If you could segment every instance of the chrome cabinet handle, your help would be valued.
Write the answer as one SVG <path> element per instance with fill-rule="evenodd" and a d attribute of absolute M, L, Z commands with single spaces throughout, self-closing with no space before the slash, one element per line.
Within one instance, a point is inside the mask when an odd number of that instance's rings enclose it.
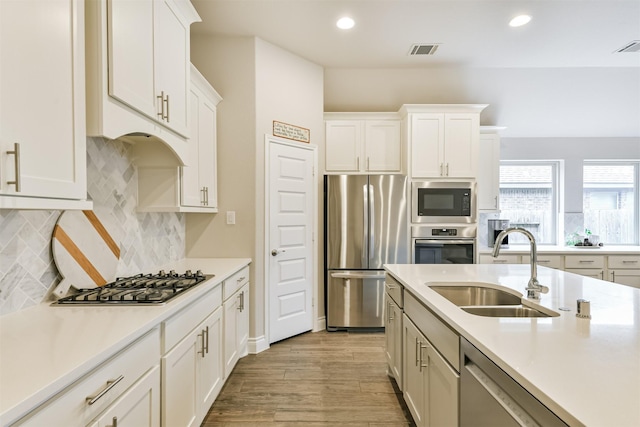
<path fill-rule="evenodd" d="M 156 114 L 159 116 L 160 120 L 163 120 L 165 116 L 164 107 L 165 103 L 164 102 L 164 91 L 161 91 L 161 94 L 157 96 L 157 98 L 160 102 L 160 112 Z"/>
<path fill-rule="evenodd" d="M 203 187 L 200 189 L 201 197 L 201 205 L 205 206 L 205 187 Z"/>
<path fill-rule="evenodd" d="M 205 333 L 206 337 L 206 344 L 204 349 L 208 355 L 209 349 L 209 326 L 206 326 L 204 333 Z"/>
<path fill-rule="evenodd" d="M 120 382 L 125 376 L 121 375 L 114 380 L 108 380 L 106 383 L 106 387 L 100 392 L 92 396 L 85 397 L 85 400 L 88 405 L 92 405 L 96 402 Z"/>
<path fill-rule="evenodd" d="M 550 260 L 544 260 L 539 259 L 536 261 L 540 264 L 549 263 L 552 261 Z"/>
<path fill-rule="evenodd" d="M 387 306 L 388 312 L 388 323 L 391 323 L 392 320 L 394 320 L 393 312 L 391 308 L 391 302 L 388 302 Z"/>
<path fill-rule="evenodd" d="M 446 163 L 446 176 L 449 176 L 449 163 Z"/>
<path fill-rule="evenodd" d="M 508 261 L 504 259 L 495 259 L 491 261 L 493 262 L 491 263 L 505 263 Z"/>
<path fill-rule="evenodd" d="M 615 282 L 615 271 L 612 271 L 611 274 L 611 281 L 614 282 Z"/>
<path fill-rule="evenodd" d="M 418 354 L 419 348 L 419 342 L 417 336 L 415 339 L 415 362 L 417 367 L 419 363 L 419 358 Z"/>
<path fill-rule="evenodd" d="M 443 163 L 441 163 L 440 166 L 440 176 L 444 176 L 443 171 Z"/>
<path fill-rule="evenodd" d="M 371 157 L 367 156 L 367 170 L 371 169 L 370 168 L 370 158 Z"/>
<path fill-rule="evenodd" d="M 15 176 L 15 180 L 11 181 L 7 181 L 7 184 L 11 185 L 15 185 L 16 192 L 21 192 L 21 187 L 20 178 L 21 174 L 20 169 L 20 143 L 14 143 L 14 150 L 8 151 L 7 150 L 7 154 L 11 155 L 12 153 L 14 156 Z"/>
<path fill-rule="evenodd" d="M 622 263 L 625 264 L 634 264 L 638 263 L 638 260 L 623 260 Z"/>
<path fill-rule="evenodd" d="M 422 368 L 427 368 L 428 366 L 428 356 L 427 359 L 427 363 L 425 364 L 423 364 L 423 350 L 428 348 L 427 347 L 426 345 L 422 345 L 422 342 L 420 345 L 419 355 L 420 357 L 420 371 L 422 371 Z"/>
<path fill-rule="evenodd" d="M 205 197 L 206 206 L 209 206 L 209 200 L 208 195 L 209 197 L 208 188 L 209 187 L 205 187 L 205 191 L 206 199 Z"/>
<path fill-rule="evenodd" d="M 494 199 L 494 206 L 497 210 L 498 206 L 498 196 L 495 196 Z"/>
<path fill-rule="evenodd" d="M 196 352 L 198 353 L 196 354 L 201 354 L 202 358 L 206 357 L 205 356 L 205 332 L 203 329 L 202 332 L 197 335 L 201 340 L 201 350 Z"/>
<path fill-rule="evenodd" d="M 357 165 L 356 169 L 359 170 L 360 168 L 360 158 L 361 157 L 357 156 Z"/>
<path fill-rule="evenodd" d="M 168 123 L 170 122 L 170 114 L 169 116 L 170 106 L 169 95 L 167 94 L 165 99 L 166 105 L 166 116 L 164 116 L 164 120 L 165 118 Z"/>
<path fill-rule="evenodd" d="M 245 276 L 241 276 L 243 277 L 239 277 L 237 280 L 237 283 L 239 283 L 245 280 L 246 277 Z"/>

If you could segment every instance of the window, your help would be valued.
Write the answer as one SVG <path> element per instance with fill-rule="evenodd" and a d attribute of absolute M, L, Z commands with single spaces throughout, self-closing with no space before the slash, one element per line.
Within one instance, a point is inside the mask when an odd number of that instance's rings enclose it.
<path fill-rule="evenodd" d="M 510 219 L 510 225 L 525 228 L 533 234 L 538 244 L 557 244 L 558 197 L 557 190 L 559 163 L 554 161 L 536 162 L 524 161 L 520 162 L 512 161 L 502 161 L 500 167 L 500 196 L 501 218 Z M 519 244 L 528 243 L 527 237 L 519 233 L 514 233 L 509 236 L 509 244 Z"/>
<path fill-rule="evenodd" d="M 584 162 L 583 169 L 583 201 L 584 223 L 586 229 L 600 237 L 600 241 L 606 244 L 639 244 L 638 194 L 640 162 Z"/>

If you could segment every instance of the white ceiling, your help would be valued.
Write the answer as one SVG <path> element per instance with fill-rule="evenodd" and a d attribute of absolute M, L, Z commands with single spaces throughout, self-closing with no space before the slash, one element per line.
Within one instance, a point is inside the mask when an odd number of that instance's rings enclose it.
<path fill-rule="evenodd" d="M 391 68 L 440 66 L 509 68 L 570 67 L 640 67 L 640 53 L 613 53 L 632 40 L 640 40 L 640 0 L 536 0 L 532 1 L 452 0 L 191 0 L 204 22 L 192 24 L 192 32 L 199 34 L 242 36 L 257 36 L 326 68 Z M 409 48 L 416 43 L 440 43 L 434 56 L 408 56 Z M 525 12 L 532 16 L 532 21 L 524 27 L 510 28 L 507 24 L 512 17 Z M 346 14 L 355 19 L 357 25 L 350 31 L 336 29 L 335 20 Z"/>

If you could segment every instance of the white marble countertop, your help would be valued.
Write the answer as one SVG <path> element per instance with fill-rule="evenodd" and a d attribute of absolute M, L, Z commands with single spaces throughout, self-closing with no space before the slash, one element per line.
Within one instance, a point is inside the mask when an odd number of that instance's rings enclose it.
<path fill-rule="evenodd" d="M 640 289 L 598 280 L 544 267 L 538 267 L 539 281 L 551 290 L 542 296 L 538 304 L 561 314 L 557 317 L 543 318 L 492 318 L 468 314 L 428 287 L 426 282 L 477 281 L 486 282 L 516 290 L 522 295 L 530 274 L 530 265 L 508 265 L 474 264 L 470 265 L 385 265 L 386 269 L 404 285 L 406 289 L 479 349 L 525 388 L 570 425 L 603 426 L 640 426 Z M 591 319 L 576 318 L 576 301 L 580 297 L 591 301 Z"/>
<path fill-rule="evenodd" d="M 640 256 L 640 246 L 617 246 L 587 247 L 583 247 L 552 245 L 537 245 L 537 254 L 560 254 L 567 255 L 572 254 L 595 255 L 636 255 Z M 500 248 L 500 254 L 530 254 L 530 246 L 528 243 L 520 245 L 511 245 Z M 491 254 L 493 247 L 480 247 L 478 250 L 480 254 Z"/>
<path fill-rule="evenodd" d="M 55 306 L 45 303 L 0 317 L 0 425 L 5 425 L 21 417 L 32 408 L 46 400 L 116 352 L 143 335 L 164 320 L 195 301 L 202 295 L 217 286 L 227 277 L 249 264 L 251 260 L 238 258 L 216 259 L 191 258 L 169 264 L 165 268 L 180 271 L 201 269 L 205 274 L 214 274 L 214 277 L 162 306 Z"/>

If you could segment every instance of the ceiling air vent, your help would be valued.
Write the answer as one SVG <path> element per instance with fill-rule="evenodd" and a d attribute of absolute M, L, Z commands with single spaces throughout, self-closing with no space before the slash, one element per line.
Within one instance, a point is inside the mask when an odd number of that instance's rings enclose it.
<path fill-rule="evenodd" d="M 411 48 L 409 52 L 409 55 L 413 56 L 418 55 L 433 55 L 436 51 L 437 50 L 439 45 L 437 44 L 414 44 Z"/>
<path fill-rule="evenodd" d="M 620 53 L 623 52 L 640 52 L 640 40 L 635 40 L 626 44 L 626 45 L 619 49 L 614 52 Z"/>

